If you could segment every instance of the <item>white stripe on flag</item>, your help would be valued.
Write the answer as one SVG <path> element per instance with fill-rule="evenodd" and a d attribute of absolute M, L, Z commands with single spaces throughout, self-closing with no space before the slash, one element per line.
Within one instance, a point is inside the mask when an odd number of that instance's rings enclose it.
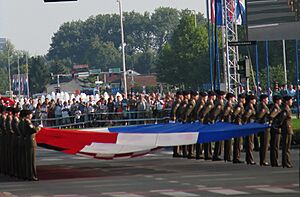
<path fill-rule="evenodd" d="M 91 145 L 87 146 L 86 146 L 79 152 L 84 152 L 88 153 L 105 155 L 122 154 L 134 152 L 144 151 L 152 149 L 157 147 L 141 146 L 137 146 L 123 145 L 117 144 L 99 143 L 92 143 Z"/>
<path fill-rule="evenodd" d="M 159 134 L 157 139 L 156 146 L 170 146 L 183 145 L 194 144 L 197 142 L 198 136 L 199 133 L 193 132 L 189 133 L 182 133 L 164 134 Z"/>
<path fill-rule="evenodd" d="M 150 134 L 124 133 L 119 133 L 117 139 L 117 144 L 124 145 L 147 146 L 150 147 L 167 146 L 182 145 L 191 144 L 195 144 L 197 141 L 198 137 L 198 133 L 196 132 L 190 132 L 188 133 L 168 133 Z"/>

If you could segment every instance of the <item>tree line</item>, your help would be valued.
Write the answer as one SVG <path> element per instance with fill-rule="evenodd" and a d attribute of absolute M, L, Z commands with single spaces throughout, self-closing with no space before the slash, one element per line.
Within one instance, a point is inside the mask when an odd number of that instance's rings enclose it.
<path fill-rule="evenodd" d="M 158 77 L 159 81 L 172 85 L 197 89 L 204 83 L 210 82 L 209 73 L 209 55 L 207 25 L 207 21 L 201 13 L 196 14 L 189 10 L 179 10 L 171 8 L 157 8 L 153 13 L 146 12 L 142 13 L 133 12 L 124 12 L 124 26 L 126 49 L 126 63 L 127 69 L 132 69 L 143 74 L 155 73 Z M 90 17 L 84 21 L 73 21 L 62 24 L 57 32 L 53 35 L 51 44 L 47 54 L 43 56 L 33 56 L 28 59 L 29 67 L 30 89 L 32 93 L 38 93 L 44 91 L 45 86 L 50 80 L 50 73 L 59 74 L 70 73 L 74 64 L 89 64 L 92 69 L 99 69 L 106 71 L 110 68 L 122 67 L 121 48 L 120 16 L 116 14 L 98 14 L 100 15 Z M 21 67 L 21 72 L 25 71 L 26 67 L 24 61 L 29 52 L 16 50 L 12 43 L 8 43 L 6 49 L 0 53 L 0 91 L 3 95 L 8 88 L 7 63 L 7 54 L 10 54 L 11 68 L 11 74 L 17 74 L 17 56 L 19 56 Z M 276 80 L 280 83 L 284 80 L 282 76 L 277 74 L 281 72 L 282 64 L 282 53 L 280 41 L 269 42 L 269 54 L 272 80 Z M 295 57 L 294 46 L 292 41 L 287 41 L 287 52 L 289 79 L 292 83 L 295 78 Z M 265 52 L 264 43 L 259 43 L 259 55 L 261 83 L 265 85 Z M 254 47 L 240 49 L 240 55 L 247 55 L 251 54 L 252 62 L 255 62 Z M 222 66 L 221 34 L 219 34 L 220 62 Z"/>

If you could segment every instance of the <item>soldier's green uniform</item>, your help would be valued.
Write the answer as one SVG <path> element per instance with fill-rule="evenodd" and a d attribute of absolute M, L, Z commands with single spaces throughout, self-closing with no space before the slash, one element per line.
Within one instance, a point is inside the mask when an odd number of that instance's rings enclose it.
<path fill-rule="evenodd" d="M 170 115 L 170 120 L 174 122 L 178 121 L 178 113 L 179 115 L 178 110 L 182 100 L 182 92 L 180 91 L 179 90 L 176 94 L 177 99 L 176 99 L 172 105 Z M 179 153 L 179 146 L 174 146 L 173 149 L 173 157 L 180 157 L 181 155 Z"/>
<path fill-rule="evenodd" d="M 291 105 L 292 107 L 292 97 L 288 96 L 285 96 L 284 99 L 284 107 L 281 113 L 282 127 L 281 126 L 282 132 L 282 166 L 287 168 L 291 168 L 292 166 L 291 160 L 290 149 L 292 138 L 293 133 L 292 122 L 291 123 L 292 117 L 292 113 L 290 107 Z"/>
<path fill-rule="evenodd" d="M 12 176 L 14 175 L 13 162 L 12 163 L 13 159 L 14 155 L 13 156 L 14 150 L 11 148 L 13 148 L 12 139 L 13 132 L 12 127 L 12 118 L 13 120 L 12 113 L 12 108 L 8 106 L 7 111 L 8 112 L 5 124 L 6 128 L 6 156 L 7 160 L 6 165 L 7 174 L 11 175 Z"/>
<path fill-rule="evenodd" d="M 33 125 L 31 121 L 32 116 L 32 112 L 28 110 L 25 111 L 24 125 L 24 129 L 26 136 L 25 146 L 26 154 L 27 165 L 26 165 L 28 169 L 27 170 L 28 174 L 27 175 L 27 179 L 29 180 L 36 181 L 38 180 L 37 176 L 36 165 L 36 146 L 35 135 L 38 131 L 38 128 Z"/>
<path fill-rule="evenodd" d="M 24 117 L 25 118 L 24 110 L 23 109 L 20 113 L 20 119 L 19 126 L 20 136 L 19 141 L 20 151 L 19 155 L 20 153 L 20 173 L 19 177 L 25 180 L 27 179 L 28 175 L 28 170 L 27 172 L 28 166 L 27 168 L 26 152 L 26 148 L 25 144 L 26 140 L 25 123 Z"/>
<path fill-rule="evenodd" d="M 248 104 L 245 109 L 245 112 L 243 116 L 242 123 L 245 124 L 249 123 L 254 122 L 256 116 L 256 112 L 255 107 L 256 97 L 253 95 L 248 95 Z M 245 137 L 246 153 L 246 160 L 247 164 L 255 165 L 256 164 L 254 161 L 253 155 L 254 139 L 254 135 L 252 134 L 250 135 Z"/>
<path fill-rule="evenodd" d="M 4 169 L 5 159 L 4 152 L 4 148 L 5 138 L 4 140 L 5 134 L 5 121 L 6 117 L 5 112 L 5 108 L 2 104 L 0 107 L 0 172 L 4 174 L 5 173 Z"/>
<path fill-rule="evenodd" d="M 195 107 L 194 114 L 194 115 L 197 121 L 198 119 L 200 123 L 201 121 L 202 113 L 201 113 L 205 105 L 207 98 L 207 93 L 205 92 L 200 92 L 200 96 L 198 100 L 198 104 L 197 102 Z M 202 144 L 197 143 L 196 146 L 196 159 L 201 159 L 202 151 L 203 151 L 202 146 Z"/>
<path fill-rule="evenodd" d="M 193 111 L 196 105 L 196 101 L 198 94 L 197 92 L 193 91 L 191 91 L 191 99 L 190 99 L 188 104 L 183 114 L 184 119 L 183 123 L 184 122 L 190 123 L 195 121 Z M 188 145 L 188 157 L 189 159 L 194 158 L 193 151 L 194 153 L 195 145 Z"/>
<path fill-rule="evenodd" d="M 257 115 L 256 116 L 256 120 L 258 123 L 265 124 L 269 123 L 269 119 L 270 111 L 267 105 L 268 103 L 268 95 L 266 95 L 262 94 L 260 97 L 260 103 L 258 109 Z M 259 133 L 260 141 L 260 149 L 259 153 L 260 157 L 260 165 L 263 166 L 269 166 L 269 164 L 270 163 L 266 162 L 266 158 L 269 144 L 269 133 L 270 131 L 271 130 L 267 129 L 264 131 Z"/>
<path fill-rule="evenodd" d="M 16 177 L 20 177 L 21 172 L 20 165 L 20 139 L 19 122 L 19 110 L 15 108 L 13 110 L 12 128 L 13 132 L 13 137 L 12 135 L 13 140 L 12 145 L 13 143 L 13 147 L 12 147 L 14 152 L 13 153 L 14 157 L 13 158 L 13 164 L 14 174 Z"/>
<path fill-rule="evenodd" d="M 274 97 L 273 95 L 273 100 L 274 104 L 271 110 L 270 115 L 271 127 L 270 134 L 271 132 L 270 147 L 270 158 L 271 166 L 274 167 L 278 167 L 280 166 L 278 162 L 279 155 L 280 137 L 281 137 L 280 118 L 281 109 L 280 107 L 282 99 L 280 96 L 276 95 Z"/>
<path fill-rule="evenodd" d="M 238 97 L 238 104 L 234 107 L 232 121 L 236 124 L 241 125 L 242 123 L 242 117 L 245 111 L 244 107 L 245 101 L 245 95 L 241 94 Z M 244 162 L 240 160 L 241 149 L 241 145 L 242 137 L 237 137 L 239 138 L 234 138 L 233 153 L 233 163 L 244 163 Z"/>
<path fill-rule="evenodd" d="M 211 111 L 210 112 L 211 119 L 214 123 L 215 122 L 220 120 L 221 113 L 222 115 L 224 108 L 224 98 L 225 92 L 221 91 L 218 91 L 218 97 L 219 97 L 217 101 L 213 110 Z M 223 160 L 219 157 L 221 154 L 221 153 L 223 141 L 218 141 L 216 142 L 215 142 L 213 158 L 211 159 L 214 161 L 218 161 Z"/>
<path fill-rule="evenodd" d="M 212 124 L 214 120 L 210 119 L 213 117 L 210 114 L 210 113 L 214 108 L 214 102 L 216 98 L 216 94 L 214 92 L 210 91 L 208 94 L 209 97 L 201 113 L 202 118 L 203 116 L 203 121 L 201 121 L 205 124 Z M 204 158 L 205 160 L 209 160 L 212 159 L 212 154 L 211 143 L 205 143 L 203 144 L 204 148 Z"/>
<path fill-rule="evenodd" d="M 185 119 L 186 115 L 185 117 L 185 112 L 189 102 L 190 96 L 190 92 L 188 91 L 183 91 L 184 98 L 179 107 L 178 112 L 179 118 L 179 122 L 185 123 Z M 182 151 L 182 155 L 183 157 L 187 157 L 187 147 L 188 146 L 185 145 L 181 146 Z"/>
<path fill-rule="evenodd" d="M 221 120 L 222 122 L 226 122 L 230 123 L 232 122 L 233 106 L 233 100 L 235 96 L 234 94 L 230 93 L 229 92 L 226 96 L 227 102 L 224 108 L 223 112 L 221 116 Z M 224 141 L 224 161 L 227 162 L 227 161 L 229 162 L 231 161 L 232 149 L 232 139 L 229 139 Z"/>

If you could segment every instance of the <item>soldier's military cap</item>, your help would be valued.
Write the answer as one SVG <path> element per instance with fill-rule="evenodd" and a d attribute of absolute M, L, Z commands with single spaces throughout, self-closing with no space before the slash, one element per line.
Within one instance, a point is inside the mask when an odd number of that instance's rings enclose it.
<path fill-rule="evenodd" d="M 22 110 L 23 112 L 23 117 L 27 117 L 26 116 L 33 113 L 32 112 L 31 110 Z"/>
<path fill-rule="evenodd" d="M 207 92 L 201 92 L 198 94 L 202 97 L 208 96 Z"/>
<path fill-rule="evenodd" d="M 25 117 L 24 112 L 24 110 L 21 110 L 20 113 L 20 117 L 23 118 Z"/>
<path fill-rule="evenodd" d="M 177 91 L 176 93 L 177 97 L 179 95 L 183 95 L 183 92 L 181 91 Z"/>
<path fill-rule="evenodd" d="M 197 96 L 198 94 L 198 92 L 196 91 L 192 91 L 194 90 L 190 91 L 191 95 L 193 96 Z"/>
<path fill-rule="evenodd" d="M 258 99 L 257 98 L 255 95 L 251 94 L 252 95 L 247 95 L 247 99 L 250 100 Z"/>
<path fill-rule="evenodd" d="M 282 98 L 282 96 L 278 95 L 274 95 L 273 98 L 274 103 L 275 101 L 283 99 Z"/>
<path fill-rule="evenodd" d="M 219 90 L 217 93 L 219 96 L 222 96 L 226 94 L 226 92 L 224 91 Z"/>
<path fill-rule="evenodd" d="M 263 94 L 261 94 L 260 96 L 260 100 L 262 100 L 269 97 L 267 96 L 269 95 Z"/>
<path fill-rule="evenodd" d="M 245 99 L 246 97 L 246 95 L 244 94 L 239 94 L 238 97 L 240 99 Z"/>
<path fill-rule="evenodd" d="M 183 95 L 187 95 L 190 94 L 190 91 L 185 91 L 187 90 L 183 91 Z"/>
<path fill-rule="evenodd" d="M 6 110 L 8 112 L 12 112 L 13 108 L 11 107 L 7 107 Z"/>
<path fill-rule="evenodd" d="M 231 93 L 227 93 L 226 98 L 227 100 L 231 98 L 235 97 L 235 95 Z"/>
<path fill-rule="evenodd" d="M 20 112 L 20 109 L 18 108 L 13 108 L 12 111 L 13 116 L 14 115 Z"/>
<path fill-rule="evenodd" d="M 292 98 L 292 97 L 287 95 L 282 98 L 286 101 L 293 99 Z"/>
<path fill-rule="evenodd" d="M 208 96 L 215 96 L 217 94 L 213 91 L 209 91 L 208 94 Z"/>

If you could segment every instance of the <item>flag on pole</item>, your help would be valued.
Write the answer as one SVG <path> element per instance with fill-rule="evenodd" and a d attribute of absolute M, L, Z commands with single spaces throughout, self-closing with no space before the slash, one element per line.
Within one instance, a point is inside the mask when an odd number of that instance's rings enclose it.
<path fill-rule="evenodd" d="M 236 0 L 236 18 L 237 22 L 236 20 L 237 25 L 245 25 L 246 21 L 246 15 L 245 0 Z"/>
<path fill-rule="evenodd" d="M 214 24 L 216 22 L 217 25 L 219 26 L 223 25 L 223 18 L 222 1 L 220 0 L 211 0 L 211 23 Z"/>

